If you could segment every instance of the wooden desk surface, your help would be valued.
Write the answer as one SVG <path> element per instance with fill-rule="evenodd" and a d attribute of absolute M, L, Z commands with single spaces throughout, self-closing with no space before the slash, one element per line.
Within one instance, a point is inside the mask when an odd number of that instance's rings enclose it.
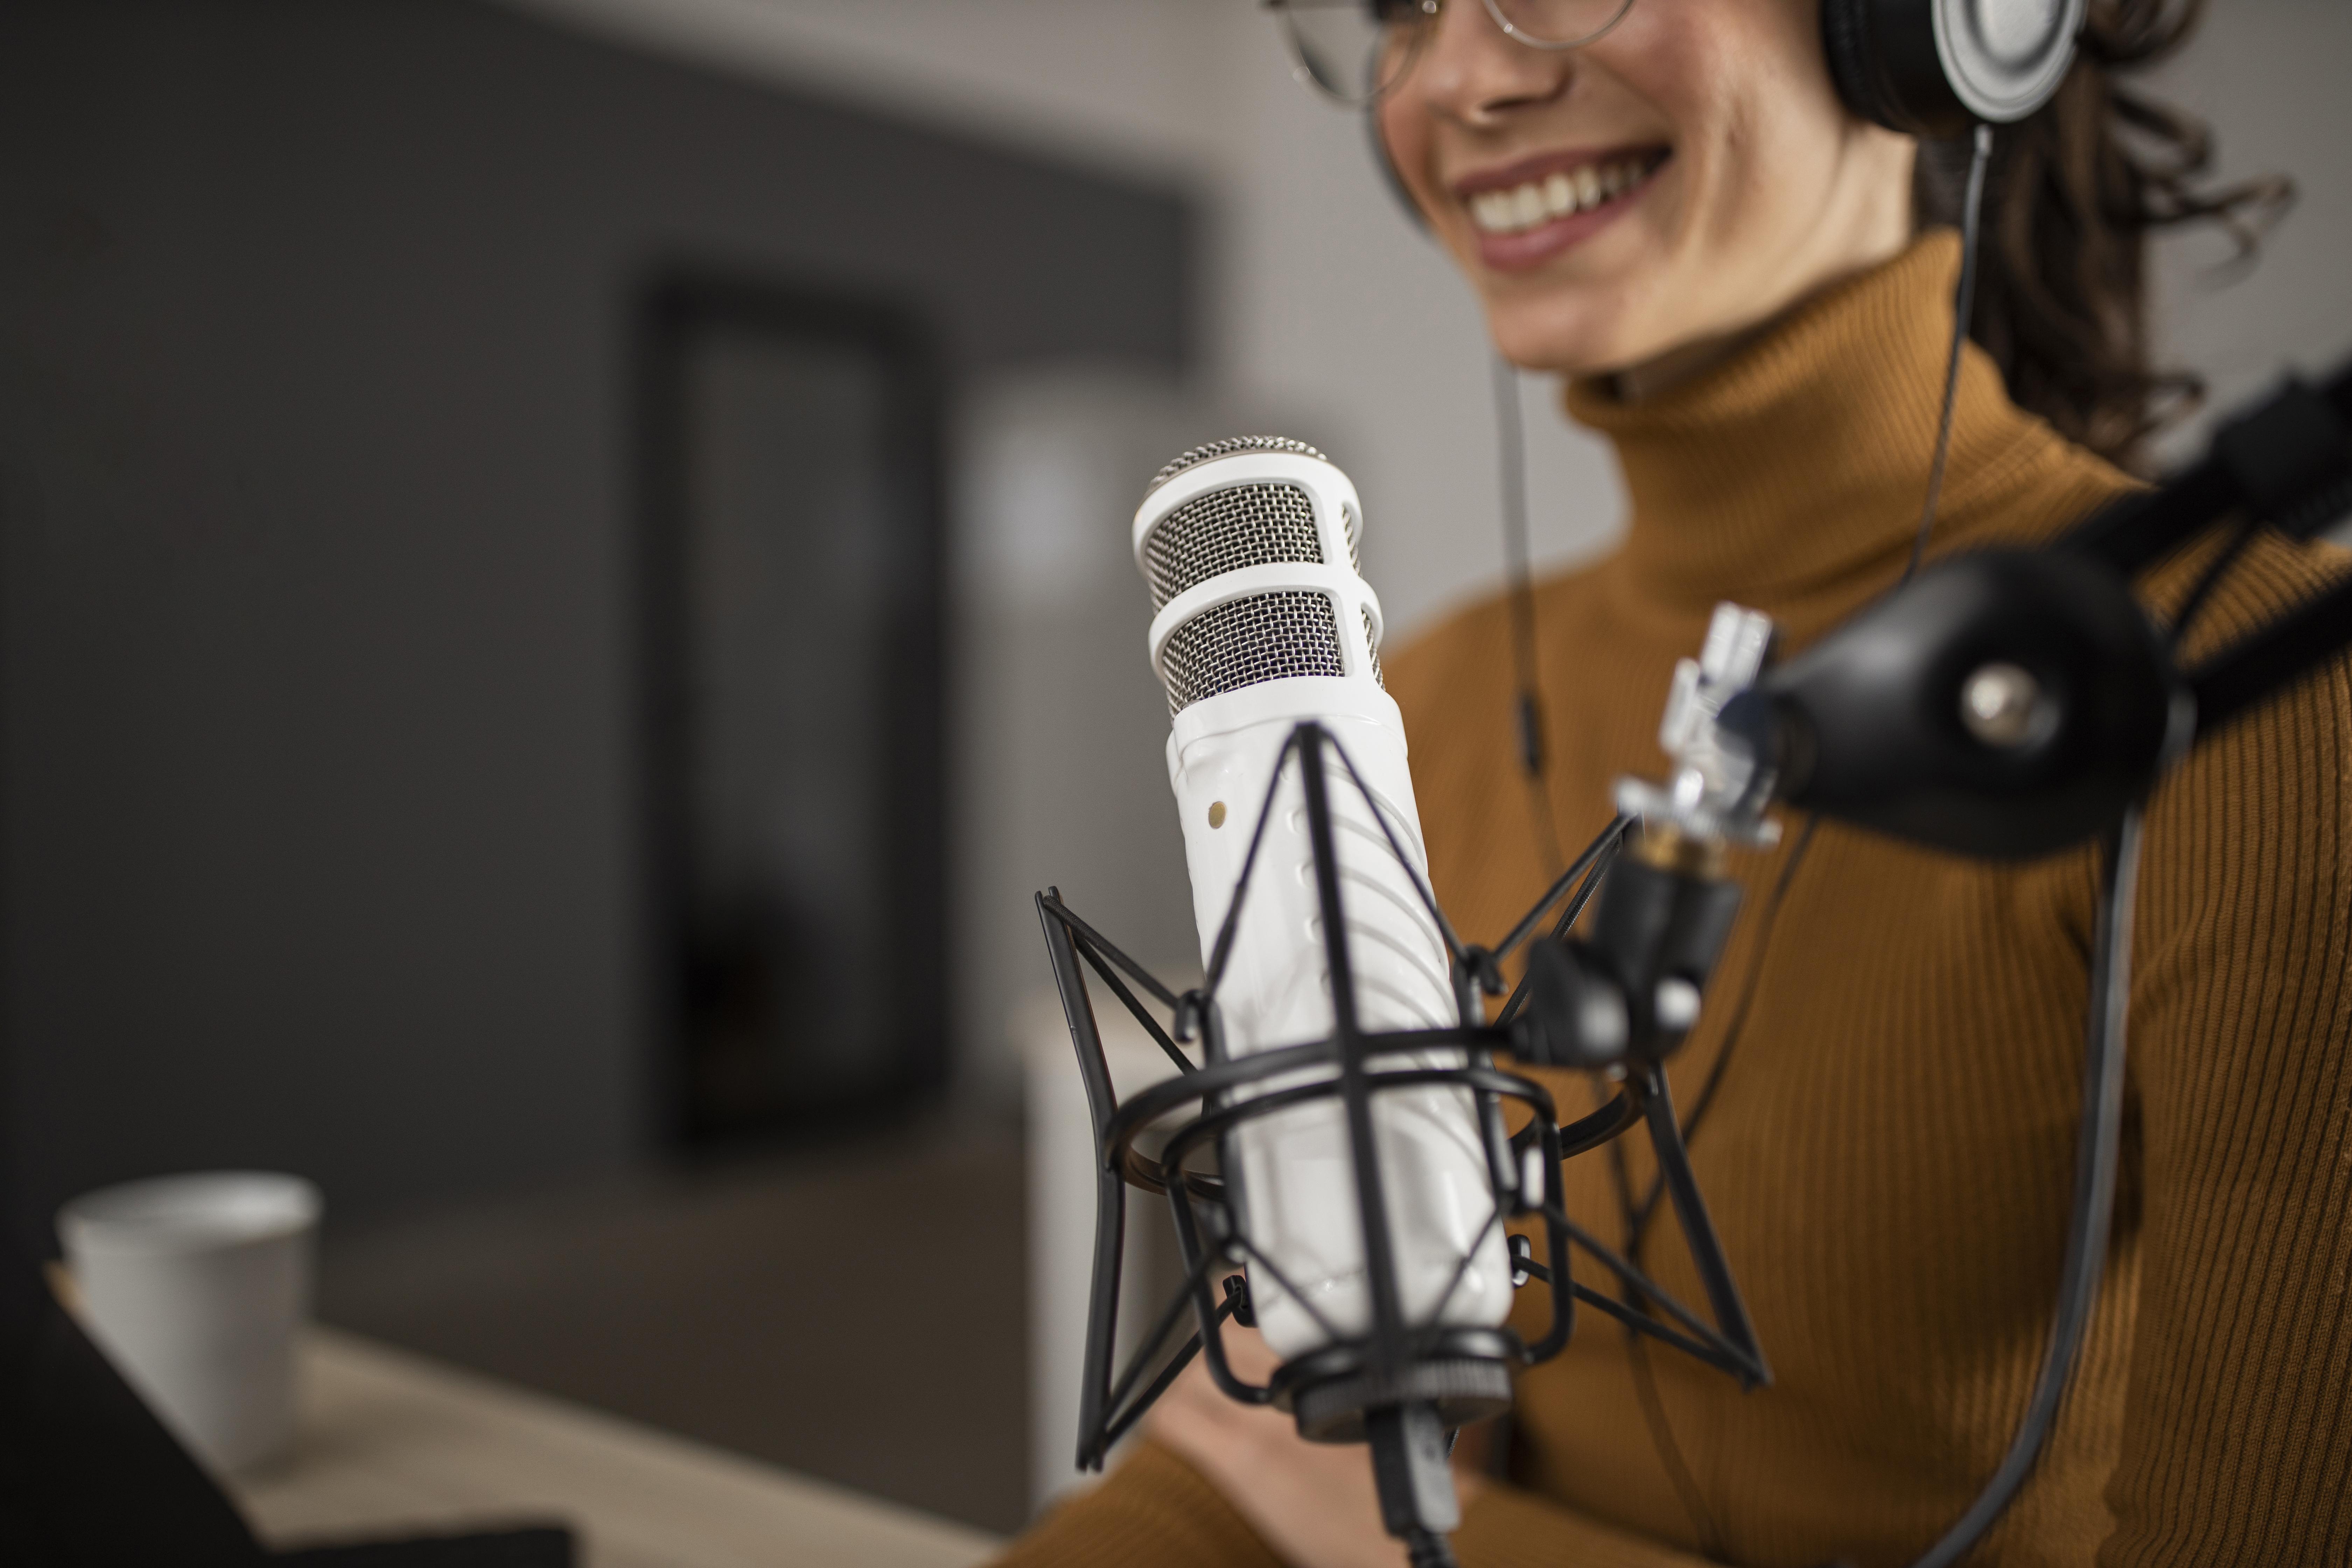
<path fill-rule="evenodd" d="M 274 1545 L 396 1532 L 562 1521 L 579 1531 L 585 1568 L 962 1568 L 983 1562 L 1001 1543 L 989 1534 L 478 1376 L 354 1336 L 318 1328 L 304 1345 L 301 1429 L 295 1453 L 281 1464 L 231 1483 L 257 1530 Z"/>

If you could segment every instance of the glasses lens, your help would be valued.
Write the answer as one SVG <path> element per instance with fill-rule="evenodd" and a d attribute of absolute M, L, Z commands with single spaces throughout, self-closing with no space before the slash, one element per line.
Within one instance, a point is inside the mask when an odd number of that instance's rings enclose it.
<path fill-rule="evenodd" d="M 1401 80 L 1419 50 L 1425 31 L 1434 21 L 1435 6 L 1418 0 L 1286 0 L 1280 7 L 1294 54 L 1307 77 L 1324 93 L 1344 103 L 1360 106 L 1375 100 Z"/>
<path fill-rule="evenodd" d="M 1540 48 L 1567 48 L 1591 42 L 1609 31 L 1632 7 L 1633 0 L 1485 0 L 1488 10 L 1507 33 L 1522 43 Z"/>

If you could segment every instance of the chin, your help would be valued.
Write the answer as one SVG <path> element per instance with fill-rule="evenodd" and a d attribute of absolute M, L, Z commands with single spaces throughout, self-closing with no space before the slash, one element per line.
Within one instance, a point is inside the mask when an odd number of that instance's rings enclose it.
<path fill-rule="evenodd" d="M 1522 369 L 1581 378 L 1611 374 L 1654 356 L 1660 350 L 1628 327 L 1626 311 L 1615 301 L 1604 299 L 1555 299 L 1487 303 L 1488 331 L 1499 353 Z"/>

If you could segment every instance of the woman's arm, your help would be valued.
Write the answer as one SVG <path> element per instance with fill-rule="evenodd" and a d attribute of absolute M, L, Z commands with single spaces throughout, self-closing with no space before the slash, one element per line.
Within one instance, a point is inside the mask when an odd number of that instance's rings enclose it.
<path fill-rule="evenodd" d="M 1270 1410 L 1243 1406 L 1219 1393 L 1197 1362 L 1166 1394 L 1150 1418 L 1148 1440 L 1097 1488 L 1058 1507 L 997 1562 L 1002 1568 L 1402 1568 L 1404 1551 L 1381 1529 L 1367 1454 L 1360 1445 L 1315 1445 L 1300 1440 L 1289 1417 Z M 1465 1516 L 1454 1545 L 1464 1568 L 1702 1568 L 1702 1560 L 1593 1522 L 1536 1496 L 1465 1472 L 1456 1474 Z M 1227 1352 L 1240 1375 L 1261 1382 L 1274 1362 L 1257 1333 L 1227 1325 Z"/>
<path fill-rule="evenodd" d="M 2141 1281 L 2120 1463 L 2106 1494 L 2117 1523 L 2099 1559 L 2112 1568 L 2179 1563 L 2341 1564 L 2352 1561 L 2352 679 L 2340 663 L 2203 747 L 2153 800 L 2139 917 L 2130 1042 L 2144 1151 Z M 2314 577 L 2313 555 L 2276 543 L 2252 552 L 2219 624 L 2241 633 L 2302 594 Z"/>
<path fill-rule="evenodd" d="M 1099 1485 L 1058 1505 L 998 1560 L 995 1568 L 1280 1568 L 1280 1562 L 1207 1480 L 1168 1448 L 1148 1442 L 1139 1447 Z"/>
<path fill-rule="evenodd" d="M 1315 1445 L 1299 1438 L 1291 1417 L 1267 1408 L 1244 1406 L 1222 1394 L 1197 1363 L 1169 1390 L 1150 1419 L 1152 1439 L 1208 1479 L 1219 1495 L 1288 1568 L 1402 1568 L 1406 1552 L 1381 1527 L 1367 1451 L 1360 1445 Z M 1594 1523 L 1532 1494 L 1492 1482 L 1464 1468 L 1455 1474 L 1465 1521 L 1453 1543 L 1463 1568 L 1697 1568 L 1701 1560 Z M 1239 1375 L 1261 1383 L 1276 1361 L 1257 1332 L 1227 1325 L 1226 1352 Z"/>

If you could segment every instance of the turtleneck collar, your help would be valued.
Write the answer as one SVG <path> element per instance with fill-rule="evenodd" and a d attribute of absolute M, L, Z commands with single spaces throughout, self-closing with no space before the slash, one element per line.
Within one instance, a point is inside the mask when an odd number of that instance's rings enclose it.
<path fill-rule="evenodd" d="M 1631 502 L 1631 529 L 1615 563 L 1633 591 L 1677 607 L 1700 608 L 1726 597 L 1803 619 L 1840 608 L 1889 584 L 1906 560 L 1925 496 L 1948 352 L 1959 252 L 1957 234 L 1943 229 L 1925 235 L 1889 263 L 1821 294 L 1728 359 L 1644 402 L 1620 402 L 1608 380 L 1572 382 L 1565 397 L 1570 416 L 1613 441 Z M 1972 505 L 2017 467 L 2059 443 L 2053 432 L 2009 403 L 1997 367 L 1971 344 L 1964 363 L 1936 543 L 1948 546 L 1969 531 Z"/>

